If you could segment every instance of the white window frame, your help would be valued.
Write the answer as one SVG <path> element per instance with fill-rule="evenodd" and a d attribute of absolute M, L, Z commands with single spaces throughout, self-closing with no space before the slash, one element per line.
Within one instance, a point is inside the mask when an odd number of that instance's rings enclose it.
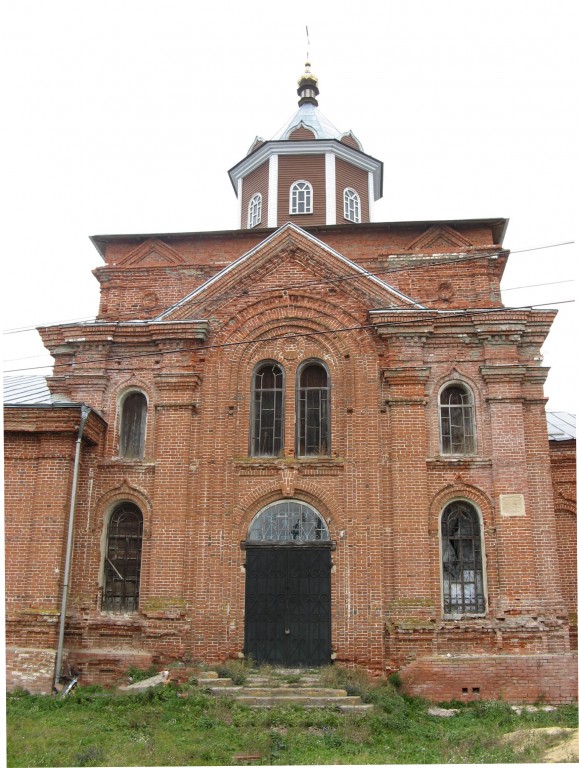
<path fill-rule="evenodd" d="M 360 208 L 360 195 L 352 188 L 344 188 L 344 218 L 355 223 L 360 223 L 361 219 Z"/>
<path fill-rule="evenodd" d="M 256 193 L 250 198 L 248 205 L 247 224 L 247 228 L 252 228 L 261 223 L 262 217 L 262 196 L 260 193 Z"/>
<path fill-rule="evenodd" d="M 289 211 L 290 215 L 294 215 L 309 214 L 313 213 L 313 188 L 310 182 L 303 180 L 298 180 L 291 185 L 290 190 Z M 304 210 L 299 210 L 302 205 Z"/>

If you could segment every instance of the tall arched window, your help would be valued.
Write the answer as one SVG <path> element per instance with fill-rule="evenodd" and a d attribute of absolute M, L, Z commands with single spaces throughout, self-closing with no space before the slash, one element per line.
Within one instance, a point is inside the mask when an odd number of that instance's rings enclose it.
<path fill-rule="evenodd" d="M 471 454 L 475 452 L 475 431 L 473 398 L 470 390 L 463 383 L 453 383 L 446 386 L 441 390 L 439 400 L 441 450 L 442 454 L 460 455 Z"/>
<path fill-rule="evenodd" d="M 121 457 L 132 459 L 142 458 L 144 454 L 147 412 L 147 398 L 142 392 L 134 391 L 127 394 L 122 400 L 121 404 L 119 453 Z"/>
<path fill-rule="evenodd" d="M 313 193 L 311 183 L 301 180 L 293 183 L 290 189 L 290 214 L 308 214 L 313 212 Z"/>
<path fill-rule="evenodd" d="M 330 390 L 328 372 L 322 364 L 317 362 L 311 362 L 302 367 L 298 373 L 297 404 L 297 456 L 328 456 L 330 452 L 329 394 Z"/>
<path fill-rule="evenodd" d="M 262 213 L 262 197 L 260 193 L 256 193 L 251 198 L 248 205 L 248 211 L 247 224 L 248 228 L 252 228 L 261 223 Z"/>
<path fill-rule="evenodd" d="M 444 614 L 480 614 L 485 612 L 481 534 L 480 520 L 476 509 L 470 503 L 463 501 L 455 501 L 448 505 L 443 512 L 441 519 L 441 534 Z"/>
<path fill-rule="evenodd" d="M 351 188 L 346 188 L 344 191 L 344 217 L 349 220 L 358 223 L 360 222 L 360 198 L 357 192 Z"/>
<path fill-rule="evenodd" d="M 256 456 L 271 457 L 280 455 L 283 448 L 284 387 L 284 373 L 282 367 L 276 363 L 268 362 L 259 365 L 253 375 L 252 418 L 251 447 L 251 455 Z"/>
<path fill-rule="evenodd" d="M 114 509 L 109 520 L 107 533 L 102 610 L 121 612 L 136 611 L 138 607 L 143 528 L 143 516 L 139 508 L 132 502 L 123 502 Z"/>

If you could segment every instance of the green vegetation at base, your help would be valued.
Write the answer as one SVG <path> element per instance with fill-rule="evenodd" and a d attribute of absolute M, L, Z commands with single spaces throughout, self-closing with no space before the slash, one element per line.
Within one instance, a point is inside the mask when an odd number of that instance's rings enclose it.
<path fill-rule="evenodd" d="M 162 686 L 132 696 L 81 687 L 65 699 L 16 693 L 7 697 L 7 732 L 8 766 L 135 766 L 234 765 L 236 755 L 260 755 L 247 763 L 259 765 L 290 765 L 410 763 L 481 763 L 536 762 L 547 742 L 535 742 L 518 751 L 500 739 L 503 734 L 520 729 L 553 726 L 576 727 L 577 707 L 561 706 L 554 712 L 514 713 L 508 705 L 498 702 L 453 703 L 460 712 L 453 718 L 438 718 L 428 715 L 428 702 L 400 695 L 388 681 L 373 681 L 359 671 L 330 668 L 322 673 L 326 684 L 339 684 L 374 704 L 373 711 L 363 715 L 344 715 L 330 708 L 312 710 L 296 706 L 251 710 L 227 698 L 216 697 L 194 686 Z"/>

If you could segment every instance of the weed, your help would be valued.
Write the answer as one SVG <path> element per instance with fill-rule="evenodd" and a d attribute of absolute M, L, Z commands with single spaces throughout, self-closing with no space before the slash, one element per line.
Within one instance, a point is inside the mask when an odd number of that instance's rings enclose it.
<path fill-rule="evenodd" d="M 249 670 L 253 668 L 253 664 L 252 660 L 244 660 L 229 659 L 215 668 L 219 676 L 231 678 L 234 685 L 243 685 L 247 680 Z"/>
<path fill-rule="evenodd" d="M 131 666 L 128 670 L 127 675 L 132 683 L 143 681 L 160 673 L 157 667 L 152 664 L 147 670 Z"/>
<path fill-rule="evenodd" d="M 105 755 L 104 751 L 100 748 L 95 746 L 91 746 L 75 755 L 74 760 L 75 765 L 80 766 L 95 766 L 102 765 L 104 761 Z"/>

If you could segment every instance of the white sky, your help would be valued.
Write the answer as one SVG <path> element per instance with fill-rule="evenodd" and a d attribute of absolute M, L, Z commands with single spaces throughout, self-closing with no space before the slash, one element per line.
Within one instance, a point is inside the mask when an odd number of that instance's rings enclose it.
<path fill-rule="evenodd" d="M 577 31 L 572 0 L 485 0 L 407 0 L 264 3 L 126 0 L 17 0 L 4 10 L 2 52 L 5 203 L 3 207 L 4 327 L 9 329 L 95 316 L 98 305 L 98 284 L 90 271 L 102 262 L 87 236 L 97 234 L 214 230 L 236 228 L 237 202 L 226 171 L 244 157 L 256 134 L 269 139 L 297 108 L 296 86 L 306 55 L 305 25 L 309 26 L 312 69 L 319 79 L 321 111 L 341 130 L 353 130 L 366 152 L 384 161 L 384 197 L 375 207 L 375 221 L 510 217 L 505 245 L 515 251 L 577 239 Z M 544 351 L 550 409 L 575 411 L 575 304 L 562 304 Z M 503 282 L 503 289 L 575 279 L 578 244 L 512 255 Z M 4 335 L 4 368 L 8 372 L 42 363 L 43 348 L 36 332 Z M 576 285 L 568 283 L 504 292 L 504 302 L 513 306 L 573 299 Z"/>

